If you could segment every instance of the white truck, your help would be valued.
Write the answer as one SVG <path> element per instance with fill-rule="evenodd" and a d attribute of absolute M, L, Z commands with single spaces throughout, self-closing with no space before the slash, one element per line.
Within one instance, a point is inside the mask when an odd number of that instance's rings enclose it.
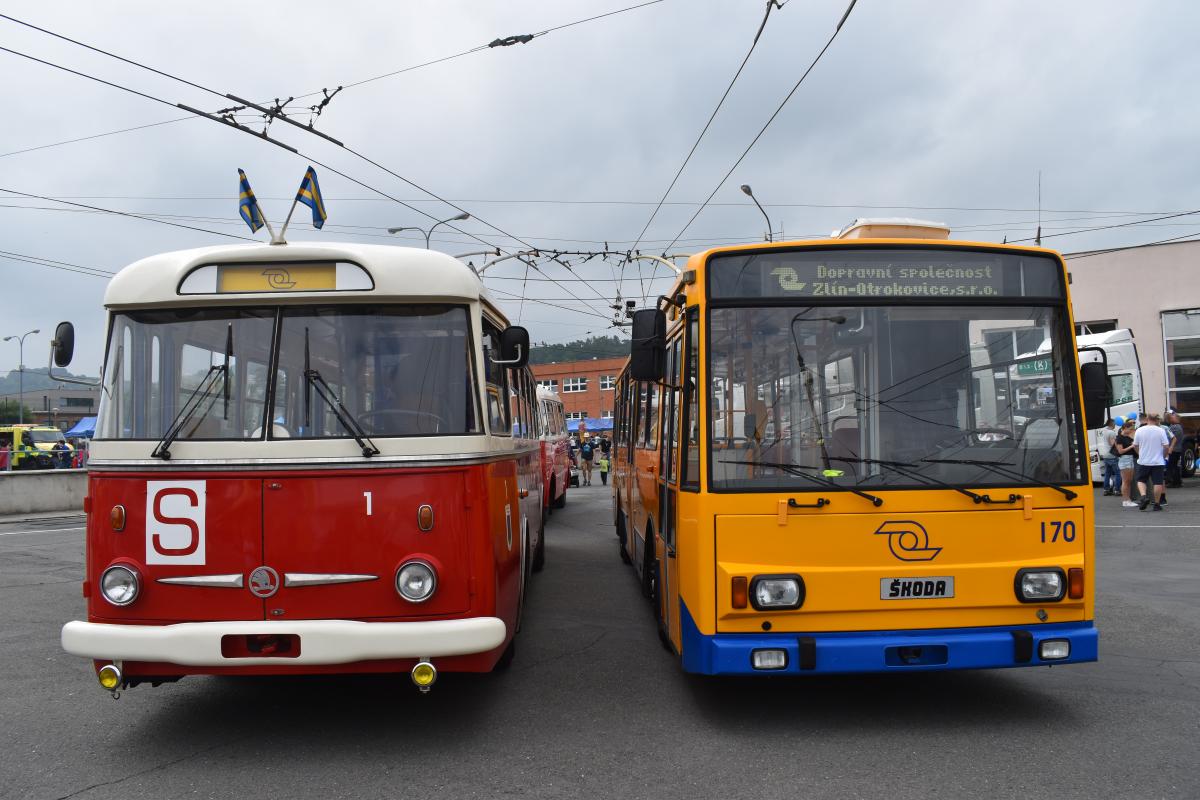
<path fill-rule="evenodd" d="M 1099 348 L 1105 352 L 1112 397 L 1109 415 L 1114 418 L 1135 415 L 1145 410 L 1141 372 L 1136 345 L 1132 331 L 1128 329 L 1117 329 L 1112 331 L 1077 336 L 1077 345 L 1081 350 L 1079 358 L 1081 364 L 1100 361 L 1102 356 L 1095 351 L 1084 348 Z M 1101 429 L 1088 431 L 1090 460 L 1093 481 L 1098 483 L 1102 481 Z M 1185 433 L 1181 463 L 1181 471 L 1184 476 L 1190 477 L 1195 473 L 1196 459 L 1196 441 L 1194 435 Z"/>

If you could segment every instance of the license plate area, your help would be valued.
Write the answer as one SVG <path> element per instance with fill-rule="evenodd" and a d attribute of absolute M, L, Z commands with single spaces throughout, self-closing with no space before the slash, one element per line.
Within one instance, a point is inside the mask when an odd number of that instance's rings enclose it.
<path fill-rule="evenodd" d="M 912 600 L 954 598 L 954 578 L 950 576 L 923 576 L 921 577 L 886 578 L 880 579 L 880 600 Z"/>
<path fill-rule="evenodd" d="M 893 667 L 945 665 L 948 660 L 948 647 L 944 645 L 929 645 L 897 646 L 887 647 L 885 651 L 885 664 Z"/>
<path fill-rule="evenodd" d="M 239 634 L 222 636 L 221 643 L 222 656 L 227 659 L 246 658 L 299 658 L 301 650 L 300 636 L 296 634 Z"/>

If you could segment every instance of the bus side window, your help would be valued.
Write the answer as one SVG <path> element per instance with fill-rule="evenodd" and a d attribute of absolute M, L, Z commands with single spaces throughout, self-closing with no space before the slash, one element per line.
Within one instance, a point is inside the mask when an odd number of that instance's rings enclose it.
<path fill-rule="evenodd" d="M 699 462 L 698 363 L 698 310 L 694 307 L 688 310 L 687 326 L 684 350 L 684 372 L 682 380 L 683 394 L 682 404 L 684 413 L 681 424 L 683 450 L 680 461 L 681 468 L 680 483 L 682 488 L 695 491 L 699 489 L 700 466 Z"/>
<path fill-rule="evenodd" d="M 509 418 L 509 394 L 506 377 L 508 372 L 504 367 L 493 363 L 492 358 L 500 358 L 499 333 L 498 328 L 485 319 L 482 324 L 483 336 L 483 355 L 485 378 L 486 406 L 490 430 L 493 435 L 510 435 Z"/>

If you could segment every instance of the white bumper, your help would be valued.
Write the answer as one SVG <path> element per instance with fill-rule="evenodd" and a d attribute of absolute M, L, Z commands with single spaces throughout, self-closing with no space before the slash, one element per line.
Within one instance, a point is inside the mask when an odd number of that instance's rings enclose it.
<path fill-rule="evenodd" d="M 474 654 L 495 649 L 506 639 L 505 622 L 493 616 L 452 620 L 415 622 L 366 622 L 342 620 L 198 622 L 155 626 L 94 623 L 72 621 L 63 626 L 61 637 L 63 649 L 70 654 L 101 660 L 163 662 L 187 666 L 320 665 L 341 664 L 380 659 L 438 657 Z M 222 655 L 222 636 L 248 634 L 294 634 L 300 637 L 300 654 L 293 658 L 271 657 L 227 658 Z"/>

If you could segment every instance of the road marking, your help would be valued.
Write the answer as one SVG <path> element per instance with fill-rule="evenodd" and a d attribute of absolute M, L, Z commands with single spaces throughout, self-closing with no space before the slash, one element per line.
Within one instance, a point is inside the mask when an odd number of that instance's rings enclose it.
<path fill-rule="evenodd" d="M 1155 528 L 1174 529 L 1193 529 L 1200 528 L 1200 525 L 1096 525 L 1095 528 L 1099 529 L 1106 528 L 1110 529 L 1117 528 L 1136 528 L 1151 529 Z"/>
<path fill-rule="evenodd" d="M 74 527 L 50 529 L 30 530 L 14 531 L 0 532 L 0 536 L 29 535 L 43 533 L 52 533 L 72 531 L 80 531 L 85 529 L 84 525 Z"/>

